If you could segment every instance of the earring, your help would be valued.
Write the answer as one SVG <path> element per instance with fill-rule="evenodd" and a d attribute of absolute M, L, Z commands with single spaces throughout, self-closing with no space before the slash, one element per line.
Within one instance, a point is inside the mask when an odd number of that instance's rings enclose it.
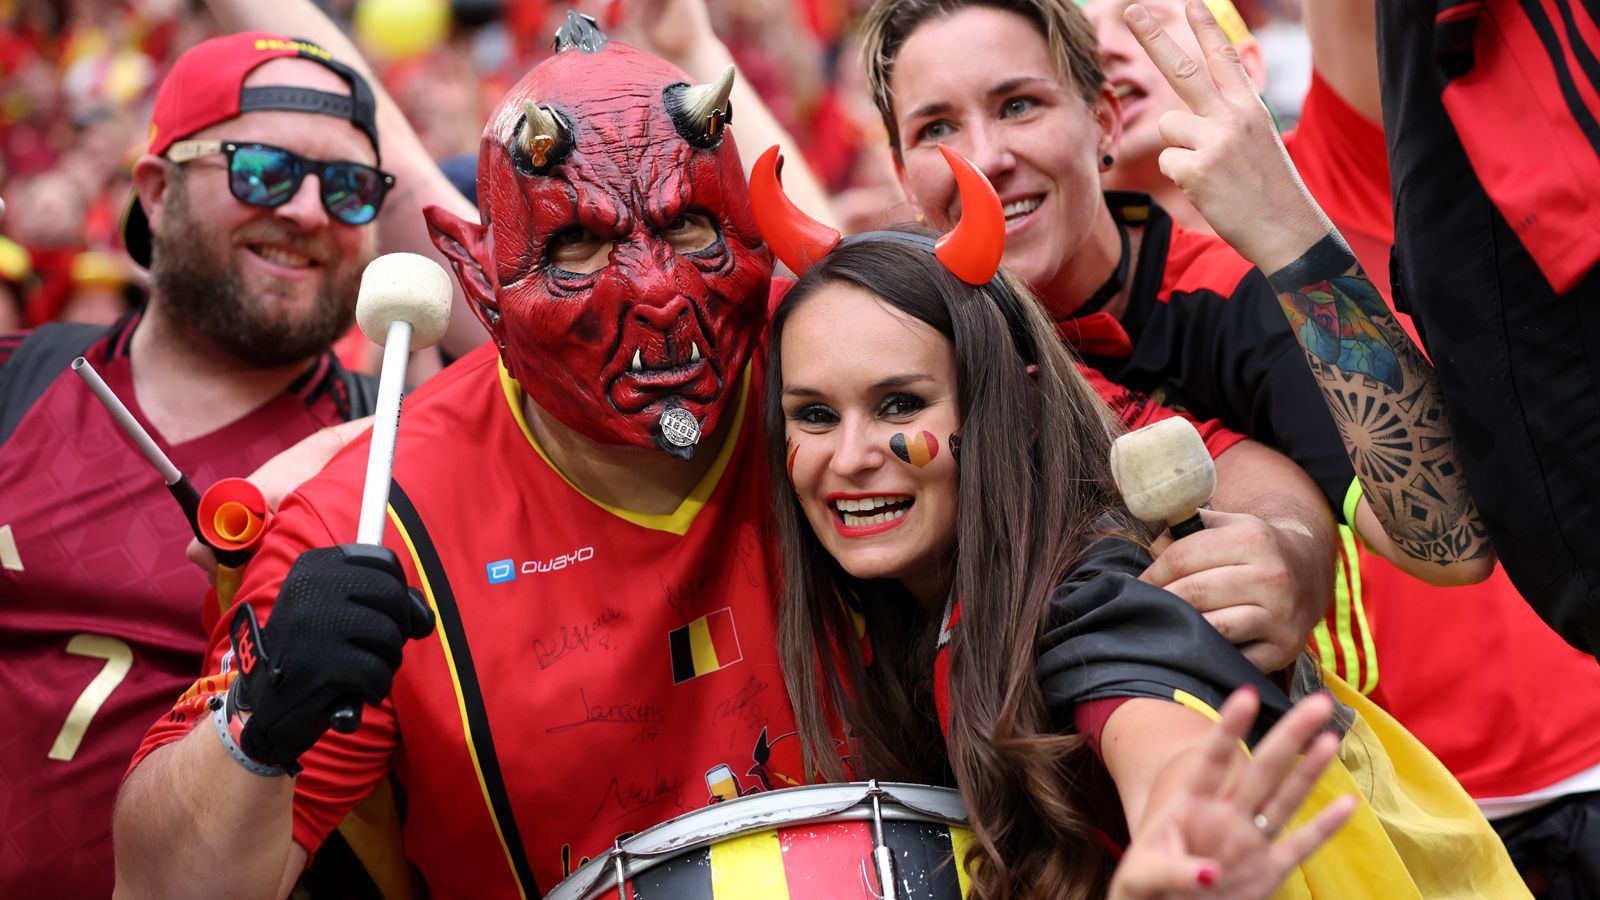
<path fill-rule="evenodd" d="M 1106 154 L 1101 158 L 1102 165 L 1107 168 L 1111 167 L 1114 162 L 1114 157 L 1110 154 Z"/>

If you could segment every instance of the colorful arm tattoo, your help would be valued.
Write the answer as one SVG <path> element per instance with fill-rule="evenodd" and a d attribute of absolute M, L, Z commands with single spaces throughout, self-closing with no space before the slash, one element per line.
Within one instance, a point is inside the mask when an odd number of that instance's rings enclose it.
<path fill-rule="evenodd" d="M 1411 558 L 1443 565 L 1481 557 L 1490 552 L 1486 531 L 1468 491 L 1444 411 L 1442 395 L 1430 363 L 1412 343 L 1342 240 L 1332 233 L 1269 279 L 1341 434 L 1363 489 L 1391 541 Z"/>

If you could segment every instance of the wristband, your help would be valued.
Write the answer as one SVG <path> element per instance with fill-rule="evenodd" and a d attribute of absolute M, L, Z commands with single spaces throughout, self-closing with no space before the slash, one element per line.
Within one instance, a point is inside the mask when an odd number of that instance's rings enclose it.
<path fill-rule="evenodd" d="M 239 735 L 243 727 L 233 702 L 233 694 L 237 680 L 229 688 L 226 699 L 220 696 L 213 696 L 209 704 L 213 710 L 211 718 L 220 742 L 229 755 L 244 768 L 253 774 L 264 777 L 291 776 L 298 774 L 299 768 L 280 767 L 260 763 L 245 754 L 239 744 Z"/>
<path fill-rule="evenodd" d="M 1330 232 L 1311 247 L 1300 257 L 1268 276 L 1269 283 L 1276 293 L 1291 293 L 1348 274 L 1357 261 L 1338 232 Z"/>

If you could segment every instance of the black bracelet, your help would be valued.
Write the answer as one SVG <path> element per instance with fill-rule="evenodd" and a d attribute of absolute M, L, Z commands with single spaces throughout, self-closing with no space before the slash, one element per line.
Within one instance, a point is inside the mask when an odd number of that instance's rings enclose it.
<path fill-rule="evenodd" d="M 1344 241 L 1337 232 L 1329 232 L 1300 257 L 1268 276 L 1269 283 L 1277 293 L 1290 293 L 1349 273 L 1357 261 Z"/>

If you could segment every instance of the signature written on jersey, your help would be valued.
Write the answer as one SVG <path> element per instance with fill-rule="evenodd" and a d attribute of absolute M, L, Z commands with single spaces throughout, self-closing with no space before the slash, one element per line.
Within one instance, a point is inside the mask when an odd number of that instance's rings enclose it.
<path fill-rule="evenodd" d="M 576 651 L 589 651 L 594 644 L 606 650 L 610 650 L 610 636 L 606 628 L 620 618 L 621 612 L 607 605 L 591 621 L 569 625 L 561 625 L 556 634 L 548 639 L 535 639 L 532 648 L 535 659 L 542 671 Z"/>
<path fill-rule="evenodd" d="M 594 723 L 645 726 L 650 729 L 665 722 L 666 715 L 663 707 L 653 704 L 632 702 L 616 703 L 590 703 L 584 690 L 580 689 L 579 696 L 582 718 L 546 729 L 548 733 L 558 733 Z"/>
<path fill-rule="evenodd" d="M 625 786 L 619 778 L 611 778 L 591 820 L 599 819 L 603 813 L 610 812 L 609 820 L 614 820 L 640 809 L 666 802 L 670 803 L 680 812 L 686 811 L 682 793 L 686 780 L 683 776 L 667 777 L 657 767 L 653 778 L 646 779 L 644 785 L 629 779 Z"/>

